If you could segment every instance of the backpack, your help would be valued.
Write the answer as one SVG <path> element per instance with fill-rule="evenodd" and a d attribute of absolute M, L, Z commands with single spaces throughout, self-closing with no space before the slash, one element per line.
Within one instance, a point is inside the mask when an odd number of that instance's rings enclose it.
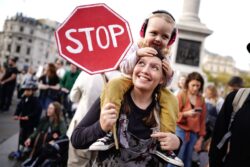
<path fill-rule="evenodd" d="M 234 120 L 234 118 L 236 114 L 243 105 L 248 96 L 250 92 L 250 88 L 240 88 L 234 98 L 232 105 L 233 105 L 233 112 L 231 113 L 231 117 L 228 128 L 228 131 L 223 137 L 217 146 L 218 149 L 221 149 L 228 140 L 227 147 L 227 152 L 223 159 L 223 161 L 225 160 L 226 156 L 229 152 L 230 138 L 232 134 L 231 131 L 231 126 Z"/>

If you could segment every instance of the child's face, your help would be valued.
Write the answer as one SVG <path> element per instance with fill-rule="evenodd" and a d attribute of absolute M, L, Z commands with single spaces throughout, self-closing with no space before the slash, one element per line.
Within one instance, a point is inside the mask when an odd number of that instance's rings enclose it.
<path fill-rule="evenodd" d="M 152 47 L 160 49 L 162 49 L 166 48 L 171 36 L 174 26 L 173 24 L 169 23 L 162 18 L 160 17 L 153 17 L 149 19 L 145 34 L 145 37 L 144 37 L 146 45 Z"/>

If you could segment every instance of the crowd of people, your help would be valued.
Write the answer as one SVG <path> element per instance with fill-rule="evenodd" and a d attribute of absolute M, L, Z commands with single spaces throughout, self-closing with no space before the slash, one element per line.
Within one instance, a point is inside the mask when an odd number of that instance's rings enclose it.
<path fill-rule="evenodd" d="M 235 121 L 230 121 L 234 108 L 233 103 L 237 91 L 245 85 L 241 77 L 235 76 L 228 82 L 229 94 L 224 99 L 214 84 L 205 83 L 204 76 L 200 73 L 195 71 L 180 76 L 177 90 L 170 92 L 171 82 L 175 73 L 169 61 L 172 45 L 176 39 L 177 31 L 174 17 L 168 12 L 164 10 L 159 10 L 153 12 L 144 22 L 140 32 L 141 38 L 133 45 L 120 65 L 119 70 L 100 74 L 91 75 L 78 69 L 75 65 L 71 64 L 66 68 L 62 60 L 58 59 L 53 63 L 49 63 L 43 66 L 42 71 L 35 71 L 30 67 L 19 72 L 16 66 L 17 59 L 10 57 L 6 66 L 0 69 L 0 112 L 8 112 L 15 89 L 19 100 L 13 118 L 21 123 L 17 150 L 10 153 L 9 158 L 23 161 L 22 166 L 67 166 L 71 167 L 80 166 L 118 166 L 162 166 L 209 167 L 234 167 L 239 166 L 244 167 L 249 166 L 248 142 L 250 137 L 246 132 L 250 127 L 248 121 L 249 115 L 246 111 L 249 107 L 250 95 L 235 117 Z M 223 143 L 221 148 L 217 147 L 228 131 L 231 135 Z"/>

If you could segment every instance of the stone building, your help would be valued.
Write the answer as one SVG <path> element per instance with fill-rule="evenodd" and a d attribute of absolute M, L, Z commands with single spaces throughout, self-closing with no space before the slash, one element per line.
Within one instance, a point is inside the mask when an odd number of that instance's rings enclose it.
<path fill-rule="evenodd" d="M 203 55 L 202 62 L 202 66 L 203 70 L 208 71 L 213 75 L 216 76 L 219 74 L 224 73 L 231 75 L 238 75 L 240 74 L 240 70 L 236 68 L 235 64 L 236 64 L 235 60 L 230 56 L 222 56 L 218 54 L 213 53 L 206 50 L 205 50 Z"/>
<path fill-rule="evenodd" d="M 11 56 L 18 57 L 18 66 L 20 70 L 25 66 L 31 66 L 36 68 L 40 65 L 50 62 L 54 62 L 58 56 L 56 42 L 54 34 L 55 29 L 59 26 L 59 23 L 54 21 L 44 19 L 36 20 L 36 19 L 24 16 L 22 13 L 18 13 L 14 16 L 6 19 L 3 26 L 3 30 L 0 34 L 0 63 L 5 62 L 8 57 Z"/>

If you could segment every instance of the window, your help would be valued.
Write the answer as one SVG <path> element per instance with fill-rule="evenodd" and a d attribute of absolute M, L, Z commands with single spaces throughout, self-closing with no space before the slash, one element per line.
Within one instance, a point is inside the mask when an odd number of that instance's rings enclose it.
<path fill-rule="evenodd" d="M 32 43 L 32 39 L 28 39 L 28 42 L 31 43 Z"/>
<path fill-rule="evenodd" d="M 16 47 L 16 53 L 20 53 L 21 47 L 22 46 L 18 45 Z"/>
<path fill-rule="evenodd" d="M 7 49 L 7 51 L 11 52 L 11 44 L 8 44 Z"/>
<path fill-rule="evenodd" d="M 18 37 L 18 40 L 21 41 L 22 39 L 22 37 Z"/>
<path fill-rule="evenodd" d="M 47 60 L 49 56 L 49 52 L 46 52 L 45 57 Z"/>
<path fill-rule="evenodd" d="M 30 31 L 31 36 L 32 35 L 34 34 L 34 30 L 32 28 Z"/>
<path fill-rule="evenodd" d="M 30 55 L 31 48 L 29 46 L 26 51 L 26 54 L 29 55 Z"/>
<path fill-rule="evenodd" d="M 22 32 L 24 31 L 24 27 L 22 26 L 20 26 L 20 30 L 19 28 L 20 32 Z"/>

